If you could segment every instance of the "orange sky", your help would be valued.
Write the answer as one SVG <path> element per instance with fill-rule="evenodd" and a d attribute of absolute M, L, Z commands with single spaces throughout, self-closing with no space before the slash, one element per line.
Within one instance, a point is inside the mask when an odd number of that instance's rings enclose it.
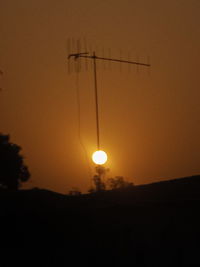
<path fill-rule="evenodd" d="M 98 64 L 98 77 L 101 145 L 108 153 L 109 159 L 106 167 L 110 168 L 109 176 L 122 175 L 127 179 L 139 184 L 200 173 L 200 107 L 199 103 L 200 95 L 200 62 L 200 1 L 196 0 L 151 0 L 125 0 L 121 1 L 113 0 L 102 1 L 92 0 L 77 1 L 29 0 L 7 0 L 0 3 L 0 30 L 1 34 L 0 51 L 0 67 L 5 73 L 0 79 L 0 87 L 4 88 L 0 93 L 0 109 L 1 133 L 10 134 L 13 142 L 22 146 L 24 155 L 32 175 L 31 181 L 25 187 L 41 187 L 65 193 L 74 186 L 84 191 L 89 188 L 94 170 L 94 166 L 86 156 L 78 138 L 78 118 L 76 92 L 77 86 L 77 74 L 67 75 L 67 38 L 85 39 L 101 57 L 103 48 L 106 54 L 110 48 L 113 56 L 120 57 L 120 49 L 123 57 L 127 59 L 130 51 L 132 60 L 139 59 L 144 62 L 150 55 L 152 67 L 150 73 L 141 67 L 138 72 L 134 67 L 130 70 L 127 66 L 109 65 Z M 82 70 L 78 77 L 81 103 L 81 136 L 89 156 L 96 148 L 93 78 L 91 67 L 88 71 Z"/>

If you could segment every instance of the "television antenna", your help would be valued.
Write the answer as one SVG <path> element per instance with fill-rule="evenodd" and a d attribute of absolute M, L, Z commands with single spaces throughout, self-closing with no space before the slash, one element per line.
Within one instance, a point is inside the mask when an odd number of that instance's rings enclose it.
<path fill-rule="evenodd" d="M 72 57 L 76 61 L 81 58 L 83 58 L 88 59 L 93 61 L 93 65 L 94 85 L 95 105 L 96 117 L 96 125 L 97 145 L 97 150 L 93 155 L 93 160 L 97 165 L 96 170 L 98 174 L 99 175 L 94 175 L 94 183 L 97 177 L 98 179 L 98 184 L 102 183 L 101 178 L 102 177 L 106 170 L 105 169 L 102 165 L 107 161 L 107 156 L 105 152 L 101 150 L 100 149 L 100 136 L 99 115 L 99 107 L 98 96 L 97 75 L 97 68 L 96 61 L 105 61 L 118 63 L 122 63 L 132 65 L 130 64 L 135 65 L 138 67 L 140 66 L 144 67 L 148 67 L 152 66 L 148 63 L 145 63 L 137 61 L 133 61 L 122 59 L 120 56 L 120 59 L 116 58 L 106 57 L 102 56 L 104 57 L 97 56 L 95 51 L 92 52 L 94 53 L 85 52 L 73 53 L 68 55 L 68 59 L 69 61 Z M 96 192 L 100 190 L 97 188 L 102 188 L 98 186 L 95 184 L 96 188 Z M 80 46 L 77 47 L 80 48 Z"/>
<path fill-rule="evenodd" d="M 73 57 L 75 59 L 73 60 L 78 60 L 80 58 L 84 58 L 93 60 L 93 64 L 94 82 L 94 87 L 95 101 L 96 119 L 96 125 L 97 143 L 97 150 L 100 150 L 100 137 L 99 116 L 99 107 L 98 96 L 97 77 L 97 72 L 96 61 L 98 60 L 114 62 L 121 63 L 137 65 L 137 66 L 150 67 L 151 65 L 147 63 L 145 63 L 134 61 L 119 59 L 105 57 L 101 57 L 97 56 L 95 52 L 91 55 L 87 52 L 84 52 L 80 53 L 76 53 L 70 54 L 68 55 L 68 59 L 69 59 Z"/>

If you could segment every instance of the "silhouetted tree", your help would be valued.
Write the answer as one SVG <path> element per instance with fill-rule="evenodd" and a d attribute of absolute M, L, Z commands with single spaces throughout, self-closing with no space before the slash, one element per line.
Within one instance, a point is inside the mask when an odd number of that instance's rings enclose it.
<path fill-rule="evenodd" d="M 104 191 L 106 188 L 105 184 L 101 179 L 100 175 L 94 175 L 93 179 L 95 186 L 95 191 L 98 192 Z"/>
<path fill-rule="evenodd" d="M 0 187 L 13 190 L 17 190 L 20 186 L 22 182 L 26 182 L 30 177 L 30 174 L 27 166 L 25 165 L 24 164 L 23 160 L 23 156 L 19 154 L 21 149 L 21 147 L 17 145 L 10 142 L 10 136 L 8 135 L 4 135 L 0 133 Z"/>
<path fill-rule="evenodd" d="M 88 193 L 90 193 L 91 194 L 96 192 L 95 188 L 94 187 L 90 187 L 88 191 Z"/>
<path fill-rule="evenodd" d="M 101 192 L 106 190 L 106 185 L 104 181 L 103 183 L 103 179 L 105 175 L 108 170 L 104 167 L 100 165 L 98 165 L 95 167 L 96 173 L 93 177 L 93 179 L 94 187 L 92 187 L 87 191 L 90 193 Z"/>
<path fill-rule="evenodd" d="M 69 191 L 69 195 L 74 196 L 80 196 L 82 194 L 80 190 L 77 188 L 71 188 L 73 189 Z"/>
<path fill-rule="evenodd" d="M 134 184 L 130 182 L 126 181 L 125 181 L 123 176 L 117 176 L 114 178 L 109 178 L 107 182 L 108 183 L 108 187 L 112 190 L 126 188 L 134 186 Z"/>

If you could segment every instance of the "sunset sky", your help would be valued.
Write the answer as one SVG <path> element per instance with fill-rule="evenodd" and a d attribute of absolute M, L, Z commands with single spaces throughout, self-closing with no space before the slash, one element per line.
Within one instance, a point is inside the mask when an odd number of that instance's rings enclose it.
<path fill-rule="evenodd" d="M 96 51 L 97 55 L 109 56 L 108 50 L 113 57 L 136 60 L 147 62 L 147 57 L 150 57 L 151 69 L 139 68 L 116 64 L 105 64 L 98 62 L 97 70 L 99 95 L 100 135 L 101 148 L 107 152 L 109 159 L 105 166 L 110 169 L 108 176 L 123 176 L 129 181 L 140 184 L 196 174 L 200 173 L 200 16 L 200 0 L 194 0 L 88 0 L 25 0 L 8 0 L 0 2 L 0 70 L 4 71 L 0 79 L 0 132 L 11 136 L 11 141 L 18 144 L 23 148 L 22 153 L 32 175 L 30 180 L 24 188 L 40 187 L 66 193 L 74 186 L 85 192 L 91 185 L 91 180 L 94 173 L 94 165 L 91 160 L 91 155 L 96 148 L 95 110 L 94 99 L 94 79 L 90 61 L 86 71 L 83 61 L 80 73 L 73 72 L 69 75 L 67 70 L 68 62 L 68 39 L 75 40 L 80 39 L 83 48 L 83 40 L 86 40 L 89 51 Z M 81 118 L 80 132 L 82 141 L 79 137 L 77 95 L 77 89 L 79 89 Z M 84 144 L 86 154 L 80 141 Z M 75 47 L 72 52 L 76 52 Z"/>

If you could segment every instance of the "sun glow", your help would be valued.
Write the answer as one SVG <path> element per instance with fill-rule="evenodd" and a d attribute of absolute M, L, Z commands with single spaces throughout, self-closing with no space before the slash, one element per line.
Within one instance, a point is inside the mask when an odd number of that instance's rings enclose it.
<path fill-rule="evenodd" d="M 104 164 L 107 160 L 107 155 L 104 151 L 100 150 L 99 150 L 95 152 L 94 152 L 92 156 L 92 158 L 93 162 L 99 165 L 100 165 Z"/>

